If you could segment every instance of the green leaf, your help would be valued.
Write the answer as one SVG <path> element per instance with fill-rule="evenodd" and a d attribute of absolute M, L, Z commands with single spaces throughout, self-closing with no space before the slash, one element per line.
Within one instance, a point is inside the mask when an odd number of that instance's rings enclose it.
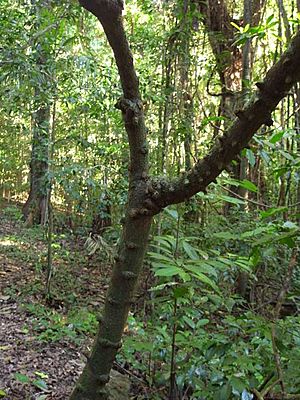
<path fill-rule="evenodd" d="M 270 143 L 274 144 L 282 139 L 283 135 L 284 135 L 285 131 L 279 131 L 281 132 L 274 133 L 271 137 L 269 141 L 270 141 Z"/>
<path fill-rule="evenodd" d="M 4 390 L 0 389 L 0 397 L 4 397 L 8 395 L 7 394 Z"/>
<path fill-rule="evenodd" d="M 223 271 L 227 269 L 227 265 L 222 262 L 223 261 L 215 260 L 209 260 L 211 259 L 207 260 L 207 263 L 211 265 L 212 267 L 221 271 Z"/>
<path fill-rule="evenodd" d="M 138 351 L 151 351 L 153 350 L 153 346 L 154 344 L 152 342 L 148 342 L 134 341 L 133 345 L 135 350 Z"/>
<path fill-rule="evenodd" d="M 283 150 L 279 150 L 282 155 L 288 160 L 293 162 L 294 161 L 294 157 L 289 153 Z"/>
<path fill-rule="evenodd" d="M 239 26 L 234 22 L 231 22 L 231 25 L 241 32 L 243 31 L 243 28 Z"/>
<path fill-rule="evenodd" d="M 262 150 L 261 151 L 260 149 L 259 154 L 265 163 L 268 164 L 270 163 L 270 157 L 266 151 Z"/>
<path fill-rule="evenodd" d="M 247 149 L 246 150 L 246 158 L 248 159 L 249 163 L 252 167 L 255 165 L 256 161 L 254 154 L 252 151 L 253 150 Z"/>
<path fill-rule="evenodd" d="M 176 238 L 173 237 L 168 235 L 169 236 L 162 236 L 164 237 L 158 236 L 156 236 L 155 239 L 158 243 L 158 245 L 163 247 L 164 251 L 166 250 L 164 249 L 172 250 L 176 245 Z"/>
<path fill-rule="evenodd" d="M 287 211 L 287 207 L 280 207 L 276 208 L 269 208 L 269 209 L 265 211 L 262 211 L 261 210 L 260 215 L 262 219 L 267 218 L 273 215 Z"/>
<path fill-rule="evenodd" d="M 298 229 L 298 225 L 291 221 L 285 221 L 284 225 L 283 223 L 283 228 L 292 229 Z"/>
<path fill-rule="evenodd" d="M 173 253 L 170 249 L 169 251 L 170 246 L 166 247 L 166 245 L 160 242 L 159 244 L 151 244 L 151 247 L 153 247 L 159 251 L 157 252 L 162 252 L 170 256 L 171 257 L 173 257 Z"/>
<path fill-rule="evenodd" d="M 173 259 L 170 257 L 168 257 L 160 253 L 150 252 L 148 252 L 148 255 L 151 256 L 152 259 L 166 262 L 167 263 L 173 263 Z"/>
<path fill-rule="evenodd" d="M 168 263 L 168 264 L 156 262 L 152 262 L 152 266 L 154 270 L 157 270 L 161 268 L 165 268 L 169 266 L 172 266 L 172 264 Z"/>
<path fill-rule="evenodd" d="M 244 201 L 237 198 L 232 197 L 224 195 L 219 195 L 218 198 L 226 202 L 238 205 L 243 204 L 244 204 Z"/>
<path fill-rule="evenodd" d="M 230 240 L 236 240 L 238 238 L 237 235 L 233 234 L 232 233 L 228 231 L 223 231 L 225 232 L 217 232 L 212 235 L 213 237 L 221 239 Z"/>
<path fill-rule="evenodd" d="M 209 278 L 205 275 L 201 273 L 197 272 L 199 273 L 195 273 L 191 274 L 194 275 L 197 279 L 213 288 L 215 291 L 220 292 L 220 291 L 216 284 Z"/>
<path fill-rule="evenodd" d="M 261 255 L 260 250 L 256 247 L 254 247 L 251 254 L 251 262 L 254 267 L 258 265 L 258 264 L 261 260 Z"/>
<path fill-rule="evenodd" d="M 214 268 L 210 265 L 202 261 L 199 261 L 199 263 L 195 264 L 194 261 L 192 265 L 185 263 L 184 268 L 188 271 L 195 273 L 195 274 L 200 273 L 211 274 L 209 275 L 217 276 L 217 273 Z"/>
<path fill-rule="evenodd" d="M 194 321 L 190 318 L 186 316 L 181 317 L 183 318 L 183 319 L 190 328 L 194 329 L 196 325 L 195 325 Z"/>
<path fill-rule="evenodd" d="M 230 378 L 230 383 L 234 389 L 238 391 L 240 393 L 242 393 L 246 387 L 246 386 L 245 382 L 241 379 L 235 376 L 234 376 Z"/>
<path fill-rule="evenodd" d="M 182 245 L 184 250 L 190 259 L 195 260 L 199 259 L 196 251 L 188 242 L 184 241 L 182 241 Z"/>
<path fill-rule="evenodd" d="M 38 380 L 33 380 L 32 383 L 33 385 L 42 390 L 48 390 L 48 387 L 45 381 L 41 379 L 36 379 Z"/>
<path fill-rule="evenodd" d="M 173 266 L 167 266 L 169 267 L 161 268 L 155 271 L 155 276 L 166 276 L 164 277 L 178 275 L 180 274 L 182 270 L 180 268 Z"/>
<path fill-rule="evenodd" d="M 197 321 L 197 327 L 199 327 L 207 325 L 210 321 L 207 319 L 201 319 Z"/>
<path fill-rule="evenodd" d="M 244 180 L 240 182 L 240 186 L 248 190 L 248 191 L 257 192 L 258 192 L 258 189 L 256 185 L 248 180 L 244 179 L 246 180 Z"/>
<path fill-rule="evenodd" d="M 236 259 L 235 264 L 238 266 L 242 269 L 248 271 L 246 272 L 251 272 L 251 266 L 249 262 L 250 261 L 242 260 L 237 260 Z"/>
<path fill-rule="evenodd" d="M 230 399 L 231 395 L 231 387 L 229 383 L 227 382 L 226 384 L 222 386 L 222 388 L 218 391 L 214 397 L 214 400 L 226 400 Z"/>
<path fill-rule="evenodd" d="M 174 297 L 177 299 L 186 297 L 184 296 L 189 293 L 189 291 L 188 287 L 182 286 L 178 287 L 174 287 L 173 289 Z"/>
<path fill-rule="evenodd" d="M 264 244 L 271 242 L 275 241 L 274 240 L 274 232 L 273 234 L 270 233 L 263 235 L 261 238 L 256 240 L 253 244 L 255 246 L 261 245 Z"/>
<path fill-rule="evenodd" d="M 274 14 L 272 14 L 267 18 L 266 23 L 267 26 L 274 18 Z"/>
<path fill-rule="evenodd" d="M 253 230 L 244 232 L 240 236 L 240 238 L 244 239 L 259 235 L 266 232 L 266 227 L 260 227 Z"/>
<path fill-rule="evenodd" d="M 30 383 L 30 378 L 26 375 L 18 373 L 15 373 L 14 376 L 16 380 L 20 382 L 25 384 Z"/>
<path fill-rule="evenodd" d="M 295 247 L 295 241 L 294 239 L 290 237 L 285 237 L 287 238 L 280 239 L 280 243 L 283 244 L 284 244 L 291 248 Z"/>
<path fill-rule="evenodd" d="M 176 210 L 167 208 L 165 210 L 173 219 L 178 220 L 178 212 Z"/>

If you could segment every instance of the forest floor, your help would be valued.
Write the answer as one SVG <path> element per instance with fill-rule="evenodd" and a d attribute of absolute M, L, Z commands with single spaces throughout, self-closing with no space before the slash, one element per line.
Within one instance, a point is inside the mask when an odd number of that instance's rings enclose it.
<path fill-rule="evenodd" d="M 111 268 L 108 263 L 99 262 L 99 255 L 88 256 L 84 246 L 84 238 L 57 234 L 55 238 L 53 261 L 55 272 L 52 287 L 52 305 L 47 304 L 44 297 L 46 275 L 47 245 L 44 232 L 39 228 L 26 228 L 14 214 L 16 209 L 9 207 L 0 210 L 0 385 L 0 398 L 12 400 L 66 400 L 86 361 L 85 354 L 89 351 L 97 325 L 95 314 L 102 306 Z"/>

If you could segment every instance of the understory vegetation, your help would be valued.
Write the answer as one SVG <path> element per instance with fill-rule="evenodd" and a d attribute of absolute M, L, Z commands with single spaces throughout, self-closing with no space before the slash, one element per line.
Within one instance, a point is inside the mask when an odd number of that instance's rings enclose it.
<path fill-rule="evenodd" d="M 176 382 L 180 398 L 228 399 L 233 398 L 251 399 L 256 387 L 266 393 L 278 384 L 276 354 L 280 354 L 280 369 L 289 394 L 298 393 L 300 383 L 297 365 L 300 355 L 300 321 L 298 309 L 300 283 L 295 270 L 292 287 L 281 306 L 278 316 L 275 311 L 279 292 L 285 284 L 293 249 L 291 244 L 296 240 L 298 229 L 295 224 L 256 217 L 256 222 L 239 212 L 236 205 L 236 212 L 231 217 L 237 221 L 232 229 L 225 218 L 213 216 L 208 228 L 199 235 L 198 225 L 182 220 L 185 207 L 168 210 L 161 221 L 160 236 L 153 235 L 134 307 L 128 318 L 123 346 L 116 362 L 117 369 L 132 376 L 133 391 L 139 394 L 136 398 L 165 398 L 168 389 L 172 362 L 176 369 Z M 13 272 L 2 289 L 2 300 L 17 300 L 21 309 L 28 317 L 27 322 L 21 327 L 25 335 L 29 333 L 42 343 L 69 342 L 79 346 L 96 333 L 98 312 L 108 280 L 110 255 L 99 246 L 91 256 L 84 244 L 83 234 L 75 235 L 69 232 L 55 234 L 53 243 L 55 272 L 51 290 L 51 299 L 45 302 L 44 296 L 46 275 L 47 241 L 43 228 L 22 228 L 19 208 L 10 205 L 2 211 L 3 221 L 13 222 L 12 232 L 1 232 L 1 256 L 10 259 L 13 264 L 29 270 L 21 272 L 31 278 L 19 281 Z M 237 274 L 242 271 L 249 276 L 246 300 L 234 291 Z M 13 378 L 23 385 L 28 385 L 31 368 L 14 374 Z M 105 244 L 114 253 L 116 233 L 112 230 L 105 234 Z M 43 387 L 37 391 L 47 389 L 47 378 L 38 380 Z M 278 271 L 283 272 L 278 279 Z"/>

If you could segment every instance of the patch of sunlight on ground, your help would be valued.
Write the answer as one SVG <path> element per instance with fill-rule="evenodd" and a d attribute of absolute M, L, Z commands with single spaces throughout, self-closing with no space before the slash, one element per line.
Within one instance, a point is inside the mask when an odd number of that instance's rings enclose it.
<path fill-rule="evenodd" d="M 8 239 L 3 239 L 1 240 L 0 238 L 0 245 L 3 246 L 16 246 L 16 242 L 12 240 Z"/>

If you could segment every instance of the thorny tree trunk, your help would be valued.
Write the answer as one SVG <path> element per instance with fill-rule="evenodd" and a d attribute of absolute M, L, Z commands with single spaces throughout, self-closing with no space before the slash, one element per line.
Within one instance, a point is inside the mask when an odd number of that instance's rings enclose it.
<path fill-rule="evenodd" d="M 122 5 L 116 1 L 107 2 L 103 0 L 98 2 L 81 0 L 81 4 L 98 17 L 104 29 L 114 53 L 120 74 L 124 96 L 118 103 L 117 107 L 121 110 L 130 145 L 129 189 L 128 202 L 121 241 L 113 271 L 112 281 L 107 296 L 103 316 L 100 320 L 99 329 L 91 355 L 77 384 L 71 396 L 71 400 L 98 400 L 106 398 L 105 384 L 107 383 L 114 358 L 121 344 L 121 339 L 134 290 L 142 264 L 148 240 L 152 217 L 151 215 L 144 215 L 147 210 L 142 208 L 143 201 L 149 189 L 147 180 L 148 170 L 148 149 L 146 141 L 146 130 L 144 120 L 143 107 L 140 97 L 138 80 L 134 70 L 132 56 L 125 35 L 121 19 Z"/>
<path fill-rule="evenodd" d="M 99 328 L 91 354 L 80 378 L 71 396 L 70 400 L 100 400 L 107 399 L 105 388 L 115 356 L 121 344 L 121 338 L 147 245 L 152 217 L 168 205 L 183 202 L 200 191 L 204 191 L 249 142 L 259 127 L 269 120 L 272 111 L 300 77 L 300 33 L 292 40 L 290 48 L 267 74 L 264 82 L 258 84 L 259 90 L 256 100 L 241 112 L 231 127 L 204 158 L 200 160 L 190 169 L 177 178 L 164 179 L 148 177 L 148 153 L 142 103 L 140 98 L 138 80 L 135 73 L 132 56 L 126 38 L 122 22 L 122 2 L 117 0 L 80 0 L 80 3 L 100 20 L 114 53 L 121 80 L 124 96 L 117 104 L 122 112 L 130 147 L 129 189 L 128 202 L 121 241 L 113 272 L 112 278 L 105 304 L 103 316 L 99 320 Z"/>
<path fill-rule="evenodd" d="M 47 222 L 48 195 L 49 140 L 50 122 L 50 106 L 48 88 L 49 90 L 49 78 L 47 75 L 47 65 L 48 61 L 46 52 L 40 38 L 35 42 L 36 60 L 36 68 L 37 72 L 34 93 L 34 111 L 32 117 L 32 128 L 33 132 L 32 147 L 30 167 L 30 189 L 28 198 L 23 207 L 23 215 L 28 225 L 37 224 L 45 225 Z M 43 7 L 49 7 L 49 0 L 43 0 L 40 4 L 37 0 L 32 2 L 36 15 L 36 27 L 40 27 L 40 13 Z"/>

